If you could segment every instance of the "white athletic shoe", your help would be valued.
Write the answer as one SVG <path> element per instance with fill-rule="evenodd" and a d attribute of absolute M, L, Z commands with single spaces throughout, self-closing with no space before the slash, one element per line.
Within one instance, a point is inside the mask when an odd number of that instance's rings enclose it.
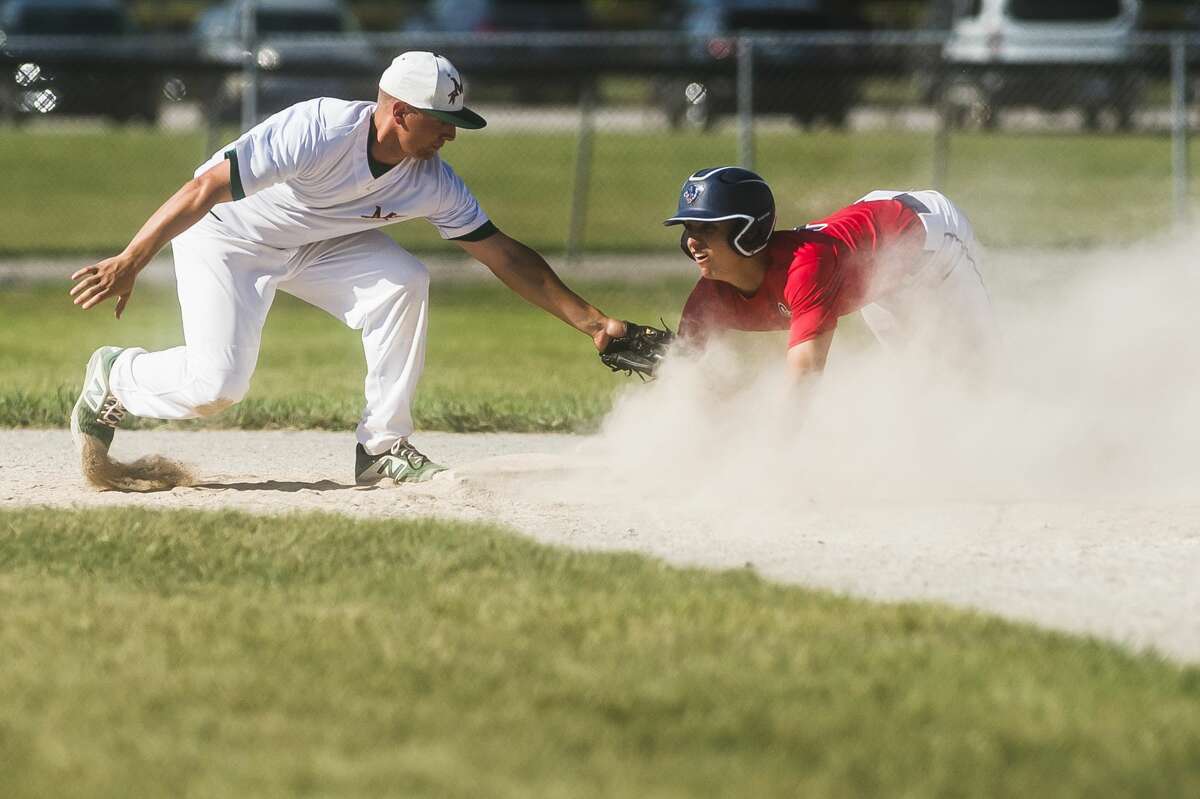
<path fill-rule="evenodd" d="M 356 450 L 356 484 L 361 485 L 373 485 L 384 479 L 389 479 L 395 483 L 416 482 L 423 482 L 430 479 L 436 474 L 447 470 L 444 466 L 434 463 L 405 440 L 401 438 L 388 451 L 379 455 L 369 455 L 360 443 Z"/>
<path fill-rule="evenodd" d="M 105 451 L 110 447 L 116 428 L 126 414 L 126 410 L 110 392 L 109 377 L 113 363 L 123 348 L 107 346 L 98 349 L 93 353 L 86 368 L 83 388 L 74 406 L 70 421 L 71 432 L 77 448 L 82 454 L 84 443 L 83 436 L 89 436 L 102 444 Z"/>

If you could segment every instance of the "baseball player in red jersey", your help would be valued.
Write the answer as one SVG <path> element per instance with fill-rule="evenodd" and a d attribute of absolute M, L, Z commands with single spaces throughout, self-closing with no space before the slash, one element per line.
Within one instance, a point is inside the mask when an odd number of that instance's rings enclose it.
<path fill-rule="evenodd" d="M 663 224 L 684 226 L 680 247 L 696 264 L 702 276 L 684 306 L 679 335 L 697 345 L 719 330 L 765 331 L 790 330 L 786 362 L 797 379 L 822 372 L 839 318 L 859 310 L 875 336 L 887 346 L 908 343 L 930 332 L 948 356 L 981 358 L 994 341 L 995 331 L 991 304 L 979 270 L 979 253 L 969 221 L 944 195 L 934 191 L 877 191 L 817 222 L 789 231 L 775 231 L 775 202 L 768 184 L 753 172 L 734 166 L 699 170 L 685 181 L 676 213 Z"/>

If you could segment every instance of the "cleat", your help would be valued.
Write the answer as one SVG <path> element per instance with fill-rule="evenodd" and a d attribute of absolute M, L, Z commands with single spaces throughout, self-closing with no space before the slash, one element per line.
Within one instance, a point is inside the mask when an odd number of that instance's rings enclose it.
<path fill-rule="evenodd" d="M 91 357 L 86 368 L 83 389 L 73 408 L 70 421 L 71 432 L 77 447 L 82 453 L 84 446 L 83 436 L 88 436 L 102 444 L 105 451 L 110 447 L 116 428 L 127 413 L 117 398 L 110 393 L 109 377 L 113 363 L 124 348 L 107 346 L 96 350 Z"/>
<path fill-rule="evenodd" d="M 368 455 L 361 443 L 356 448 L 356 484 L 362 486 L 375 484 L 385 479 L 398 483 L 411 483 L 427 481 L 440 472 L 446 471 L 446 467 L 432 462 L 404 439 L 400 439 L 389 450 L 379 455 Z"/>

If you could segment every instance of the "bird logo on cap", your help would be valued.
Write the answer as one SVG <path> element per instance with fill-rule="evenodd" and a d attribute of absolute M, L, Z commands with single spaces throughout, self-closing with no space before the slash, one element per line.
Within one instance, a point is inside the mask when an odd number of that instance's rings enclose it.
<path fill-rule="evenodd" d="M 449 92 L 449 102 L 454 103 L 457 97 L 462 94 L 462 85 L 454 76 L 449 76 L 454 88 Z"/>

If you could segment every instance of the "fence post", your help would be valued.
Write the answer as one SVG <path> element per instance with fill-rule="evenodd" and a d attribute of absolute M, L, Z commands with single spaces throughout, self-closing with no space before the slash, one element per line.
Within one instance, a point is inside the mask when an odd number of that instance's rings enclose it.
<path fill-rule="evenodd" d="M 1188 224 L 1190 213 L 1189 185 L 1190 181 L 1189 148 L 1189 125 L 1187 101 L 1187 40 L 1185 35 L 1177 34 L 1171 40 L 1172 109 L 1172 161 L 1174 221 L 1177 230 L 1181 230 Z"/>
<path fill-rule="evenodd" d="M 935 115 L 932 160 L 932 187 L 936 190 L 945 192 L 948 180 L 952 129 L 955 124 L 955 111 L 950 101 L 948 88 L 949 70 L 943 45 L 939 44 L 938 62 L 932 66 L 934 73 L 931 102 L 932 108 Z"/>
<path fill-rule="evenodd" d="M 737 55 L 738 136 L 739 162 L 743 168 L 753 170 L 755 166 L 755 148 L 753 110 L 753 38 L 746 36 L 741 36 L 736 39 Z"/>
<path fill-rule="evenodd" d="M 244 83 L 242 91 L 241 114 L 242 131 L 250 130 L 257 122 L 258 67 L 257 57 L 256 0 L 243 0 L 241 19 L 241 28 L 243 55 L 243 73 Z"/>
<path fill-rule="evenodd" d="M 934 106 L 936 119 L 933 146 L 932 183 L 934 189 L 944 192 L 948 181 L 952 119 L 953 110 L 948 105 L 948 101 L 940 96 L 934 100 Z"/>
<path fill-rule="evenodd" d="M 200 107 L 204 116 L 204 124 L 205 136 L 204 149 L 201 155 L 201 162 L 206 161 L 217 149 L 223 145 L 221 125 L 222 104 L 221 97 L 221 79 L 227 74 L 222 71 L 217 79 L 204 84 L 208 90 L 207 96 L 199 97 Z"/>
<path fill-rule="evenodd" d="M 585 79 L 580 91 L 579 108 L 580 117 L 576 153 L 569 226 L 566 250 L 566 261 L 573 265 L 579 262 L 583 245 L 587 218 L 587 207 L 591 173 L 594 129 L 595 85 L 591 79 Z"/>

